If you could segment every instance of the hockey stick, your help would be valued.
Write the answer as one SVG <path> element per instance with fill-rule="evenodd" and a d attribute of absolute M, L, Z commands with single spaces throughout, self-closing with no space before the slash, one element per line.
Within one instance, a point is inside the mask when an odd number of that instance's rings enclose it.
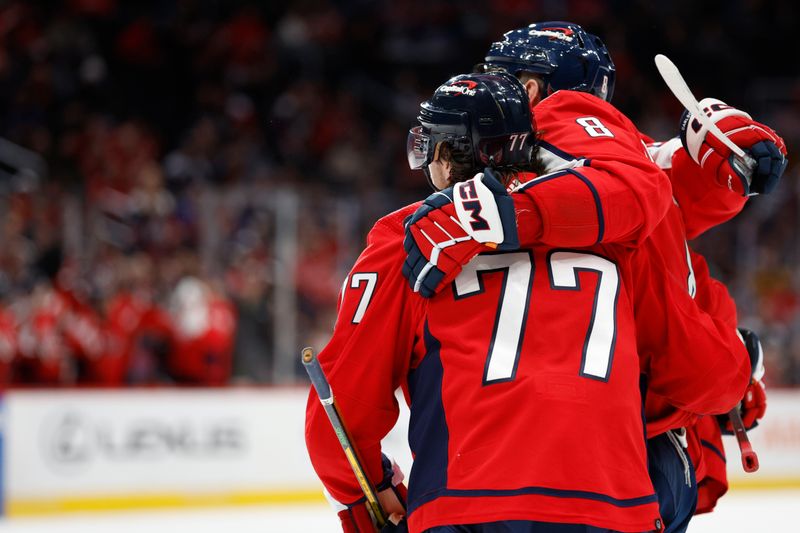
<path fill-rule="evenodd" d="M 691 91 L 675 64 L 663 54 L 657 54 L 654 59 L 657 69 L 670 90 L 683 106 L 695 117 L 718 139 L 734 153 L 733 163 L 744 176 L 751 176 L 757 162 L 726 136 L 700 107 L 699 103 Z"/>
<path fill-rule="evenodd" d="M 748 437 L 737 405 L 736 407 L 729 411 L 728 416 L 734 431 L 741 453 L 741 459 L 744 471 L 748 473 L 753 473 L 759 469 L 759 463 L 757 455 L 753 449 Z"/>
<path fill-rule="evenodd" d="M 306 347 L 301 352 L 302 362 L 317 393 L 332 426 L 358 482 L 367 500 L 367 507 L 374 519 L 379 529 L 386 525 L 387 517 L 378 499 L 375 489 L 369 481 L 358 454 L 347 431 L 337 406 L 329 383 L 311 347 Z"/>

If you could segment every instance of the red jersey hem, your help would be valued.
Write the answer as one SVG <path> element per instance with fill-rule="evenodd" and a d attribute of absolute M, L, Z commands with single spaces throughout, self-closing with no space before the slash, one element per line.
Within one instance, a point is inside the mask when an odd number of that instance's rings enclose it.
<path fill-rule="evenodd" d="M 601 528 L 634 533 L 656 530 L 656 521 L 660 519 L 657 502 L 622 508 L 609 503 L 586 500 L 567 499 L 538 495 L 524 495 L 511 497 L 453 497 L 443 496 L 421 506 L 409 515 L 409 533 L 418 533 L 437 526 L 492 522 L 506 520 L 527 520 L 558 523 L 583 524 Z"/>

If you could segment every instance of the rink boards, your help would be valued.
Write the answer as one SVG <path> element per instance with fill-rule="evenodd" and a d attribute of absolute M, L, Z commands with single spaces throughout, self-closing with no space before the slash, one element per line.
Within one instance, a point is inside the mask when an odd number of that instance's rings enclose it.
<path fill-rule="evenodd" d="M 204 390 L 142 389 L 117 391 L 11 391 L 2 397 L 2 454 L 2 498 L 4 514 L 14 516 L 117 509 L 322 502 L 321 487 L 308 461 L 303 436 L 306 389 L 226 389 Z M 749 434 L 762 464 L 758 474 L 743 474 L 735 441 L 726 441 L 730 479 L 735 487 L 762 488 L 800 486 L 800 392 L 770 391 L 768 413 L 761 427 Z M 384 444 L 408 473 L 411 457 L 403 441 L 407 418 L 405 410 L 397 427 Z"/>

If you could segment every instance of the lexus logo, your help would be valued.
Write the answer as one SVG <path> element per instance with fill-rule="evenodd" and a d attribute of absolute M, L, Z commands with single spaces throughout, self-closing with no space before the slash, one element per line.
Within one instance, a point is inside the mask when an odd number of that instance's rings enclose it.
<path fill-rule="evenodd" d="M 91 458 L 91 432 L 88 424 L 78 413 L 66 413 L 52 420 L 44 425 L 44 436 L 45 456 L 49 463 L 57 469 L 66 473 L 73 473 L 86 467 Z"/>
<path fill-rule="evenodd" d="M 100 460 L 120 464 L 131 463 L 142 464 L 155 461 L 206 458 L 220 459 L 241 457 L 246 447 L 246 433 L 239 420 L 224 418 L 202 422 L 190 419 L 168 420 L 150 417 L 124 420 L 101 418 L 90 418 L 72 411 L 68 411 L 46 418 L 42 428 L 42 441 L 46 460 L 57 472 L 71 474 L 81 471 L 94 461 Z"/>

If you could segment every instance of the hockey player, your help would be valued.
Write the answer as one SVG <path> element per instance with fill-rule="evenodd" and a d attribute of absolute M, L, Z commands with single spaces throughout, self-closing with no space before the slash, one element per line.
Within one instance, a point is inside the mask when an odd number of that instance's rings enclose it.
<path fill-rule="evenodd" d="M 647 473 L 639 388 L 640 352 L 649 354 L 650 387 L 685 408 L 700 412 L 722 412 L 735 402 L 747 380 L 747 356 L 735 333 L 701 312 L 687 293 L 685 278 L 663 274 L 666 253 L 686 254 L 684 246 L 645 253 L 635 248 L 641 223 L 621 232 L 633 240 L 613 245 L 597 243 L 597 226 L 590 246 L 553 247 L 542 241 L 519 249 L 512 199 L 492 175 L 505 181 L 524 178 L 520 171 L 531 170 L 534 137 L 527 97 L 517 81 L 502 75 L 459 76 L 444 84 L 422 108 L 419 126 L 409 136 L 409 160 L 415 168 L 428 168 L 431 181 L 440 187 L 456 176 L 472 176 L 477 167 L 488 164 L 490 171 L 381 219 L 369 234 L 368 244 L 345 282 L 333 337 L 319 356 L 373 483 L 391 487 L 391 471 L 381 467 L 380 441 L 397 419 L 394 389 L 407 384 L 411 408 L 410 445 L 415 456 L 408 493 L 409 530 L 430 532 L 461 531 L 647 531 L 661 528 L 656 499 Z M 454 201 L 459 227 L 468 227 L 493 244 L 438 293 L 426 300 L 415 296 L 399 268 L 404 256 L 404 224 L 419 229 L 421 220 Z M 340 514 L 345 531 L 371 530 L 360 492 L 313 392 L 308 403 L 306 435 L 311 461 L 332 497 L 346 504 Z M 645 155 L 635 129 L 623 116 L 613 113 L 602 126 L 615 129 L 614 147 L 583 170 L 593 177 L 601 198 L 609 199 L 611 176 L 622 172 L 641 183 L 658 182 L 661 172 Z M 686 352 L 667 361 L 657 353 L 666 346 L 671 353 L 691 344 L 712 356 L 693 361 Z M 671 203 L 668 187 L 655 188 L 648 208 L 663 215 Z M 580 192 L 568 191 L 560 205 L 578 215 L 586 208 Z M 563 177 L 589 190 L 582 174 L 566 172 L 532 181 L 539 186 Z M 588 233 L 578 226 L 557 226 L 548 234 L 574 240 Z M 610 216 L 608 229 L 618 235 L 626 217 Z M 405 238 L 405 246 L 413 250 L 413 239 Z M 631 287 L 647 287 L 636 294 Z"/>
<path fill-rule="evenodd" d="M 730 218 L 741 209 L 747 194 L 772 191 L 785 167 L 783 142 L 772 130 L 751 120 L 747 114 L 708 99 L 707 104 L 714 121 L 736 141 L 758 158 L 759 164 L 751 176 L 744 175 L 733 162 L 729 150 L 689 117 L 682 121 L 683 149 L 679 140 L 651 144 L 648 148 L 663 168 L 670 169 L 674 188 L 689 235 L 693 237 L 711 225 Z M 482 68 L 506 70 L 516 75 L 524 82 L 533 107 L 560 88 L 586 92 L 605 100 L 610 99 L 614 86 L 615 70 L 609 54 L 598 37 L 585 33 L 578 25 L 562 22 L 536 24 L 506 33 L 503 41 L 492 44 Z M 552 96 L 536 108 L 537 121 L 543 133 L 541 145 L 546 171 L 585 166 L 587 156 L 583 131 L 593 138 L 614 137 L 591 109 L 591 97 L 563 92 Z M 679 509 L 673 516 L 666 516 L 671 531 L 681 531 L 692 514 L 696 485 L 684 468 L 685 452 L 674 437 L 665 433 L 669 429 L 691 424 L 695 415 L 680 412 L 652 395 L 648 407 L 649 428 L 656 439 L 651 444 L 654 481 L 667 501 L 664 508 Z M 520 225 L 533 224 L 535 238 L 550 239 L 550 243 L 565 245 L 570 243 L 554 241 L 547 228 L 558 223 L 553 216 L 555 203 L 563 184 L 552 183 L 549 197 L 546 191 L 515 199 Z M 415 279 L 424 295 L 434 292 L 441 280 L 448 281 L 475 252 L 474 243 L 463 242 L 438 254 L 438 266 L 431 265 L 426 273 L 427 281 Z M 698 280 L 692 273 L 693 268 L 707 270 L 700 256 L 692 255 L 698 267 L 689 262 L 687 276 L 692 292 L 710 286 L 710 305 L 722 305 L 714 301 L 727 302 L 735 326 L 735 309 L 726 291 L 708 277 Z M 604 223 L 614 211 L 631 216 L 630 223 L 636 223 L 636 210 L 612 209 L 613 202 L 637 195 L 636 186 L 597 202 L 605 207 L 587 226 L 602 231 Z M 660 475 L 676 468 L 688 485 L 668 488 L 670 475 Z M 621 235 L 606 231 L 598 236 L 598 241 L 613 242 Z M 432 250 L 430 244 L 417 237 L 421 250 Z M 684 264 L 674 264 L 674 269 L 686 268 L 686 259 L 676 258 Z M 756 397 L 763 397 L 763 387 L 755 389 Z M 591 219 L 595 211 L 587 204 L 587 214 Z M 573 215 L 565 211 L 561 221 Z M 421 235 L 412 228 L 412 235 Z M 643 137 L 642 142 L 652 141 Z"/>
<path fill-rule="evenodd" d="M 772 192 L 786 166 L 786 148 L 782 139 L 768 127 L 752 120 L 750 115 L 709 97 L 700 103 L 711 119 L 736 143 L 759 161 L 752 174 L 744 173 L 727 147 L 714 137 L 693 117 L 685 112 L 681 122 L 681 135 L 665 143 L 655 143 L 644 137 L 652 157 L 670 176 L 674 195 L 686 226 L 687 239 L 693 238 L 712 226 L 722 223 L 739 212 L 748 196 Z M 486 64 L 507 69 L 526 77 L 535 72 L 542 82 L 546 81 L 545 94 L 557 89 L 584 90 L 608 100 L 613 92 L 614 68 L 609 55 L 599 38 L 584 32 L 579 26 L 562 22 L 536 24 L 506 33 L 502 41 L 493 44 L 487 53 Z M 655 396 L 648 403 L 648 432 L 654 439 L 651 443 L 651 464 L 668 471 L 661 462 L 672 460 L 673 467 L 683 470 L 683 463 L 672 454 L 656 456 L 655 449 L 667 449 L 677 441 L 664 432 L 666 427 L 678 427 L 680 414 L 669 406 L 661 405 Z M 654 476 L 658 494 L 668 493 L 665 507 L 678 508 L 674 517 L 667 517 L 668 531 L 682 531 L 688 523 L 696 485 L 692 483 L 671 489 L 661 486 Z M 752 381 L 743 398 L 743 418 L 749 428 L 756 416 L 763 416 L 766 401 L 762 380 L 763 368 L 754 363 Z M 726 314 L 732 326 L 736 324 L 735 306 L 725 290 L 709 291 L 719 297 L 705 303 L 705 309 L 721 318 Z M 697 428 L 704 432 L 694 440 L 717 443 L 722 450 L 719 432 L 714 425 L 702 424 Z M 696 288 L 701 307 L 704 286 L 718 283 L 707 276 L 696 276 Z M 704 258 L 692 253 L 693 268 L 707 273 Z M 702 458 L 695 453 L 692 458 L 698 468 L 698 480 L 704 476 Z M 581 70 L 574 67 L 582 61 L 591 66 L 580 80 Z M 706 486 L 703 499 L 715 503 Z M 684 413 L 684 425 L 692 426 Z M 569 43 L 584 43 L 580 48 Z M 529 95 L 534 88 L 528 82 Z M 543 53 L 547 61 L 540 61 Z M 677 448 L 679 457 L 684 452 Z M 681 498 L 673 493 L 684 493 Z M 673 505 L 684 501 L 686 505 Z"/>

